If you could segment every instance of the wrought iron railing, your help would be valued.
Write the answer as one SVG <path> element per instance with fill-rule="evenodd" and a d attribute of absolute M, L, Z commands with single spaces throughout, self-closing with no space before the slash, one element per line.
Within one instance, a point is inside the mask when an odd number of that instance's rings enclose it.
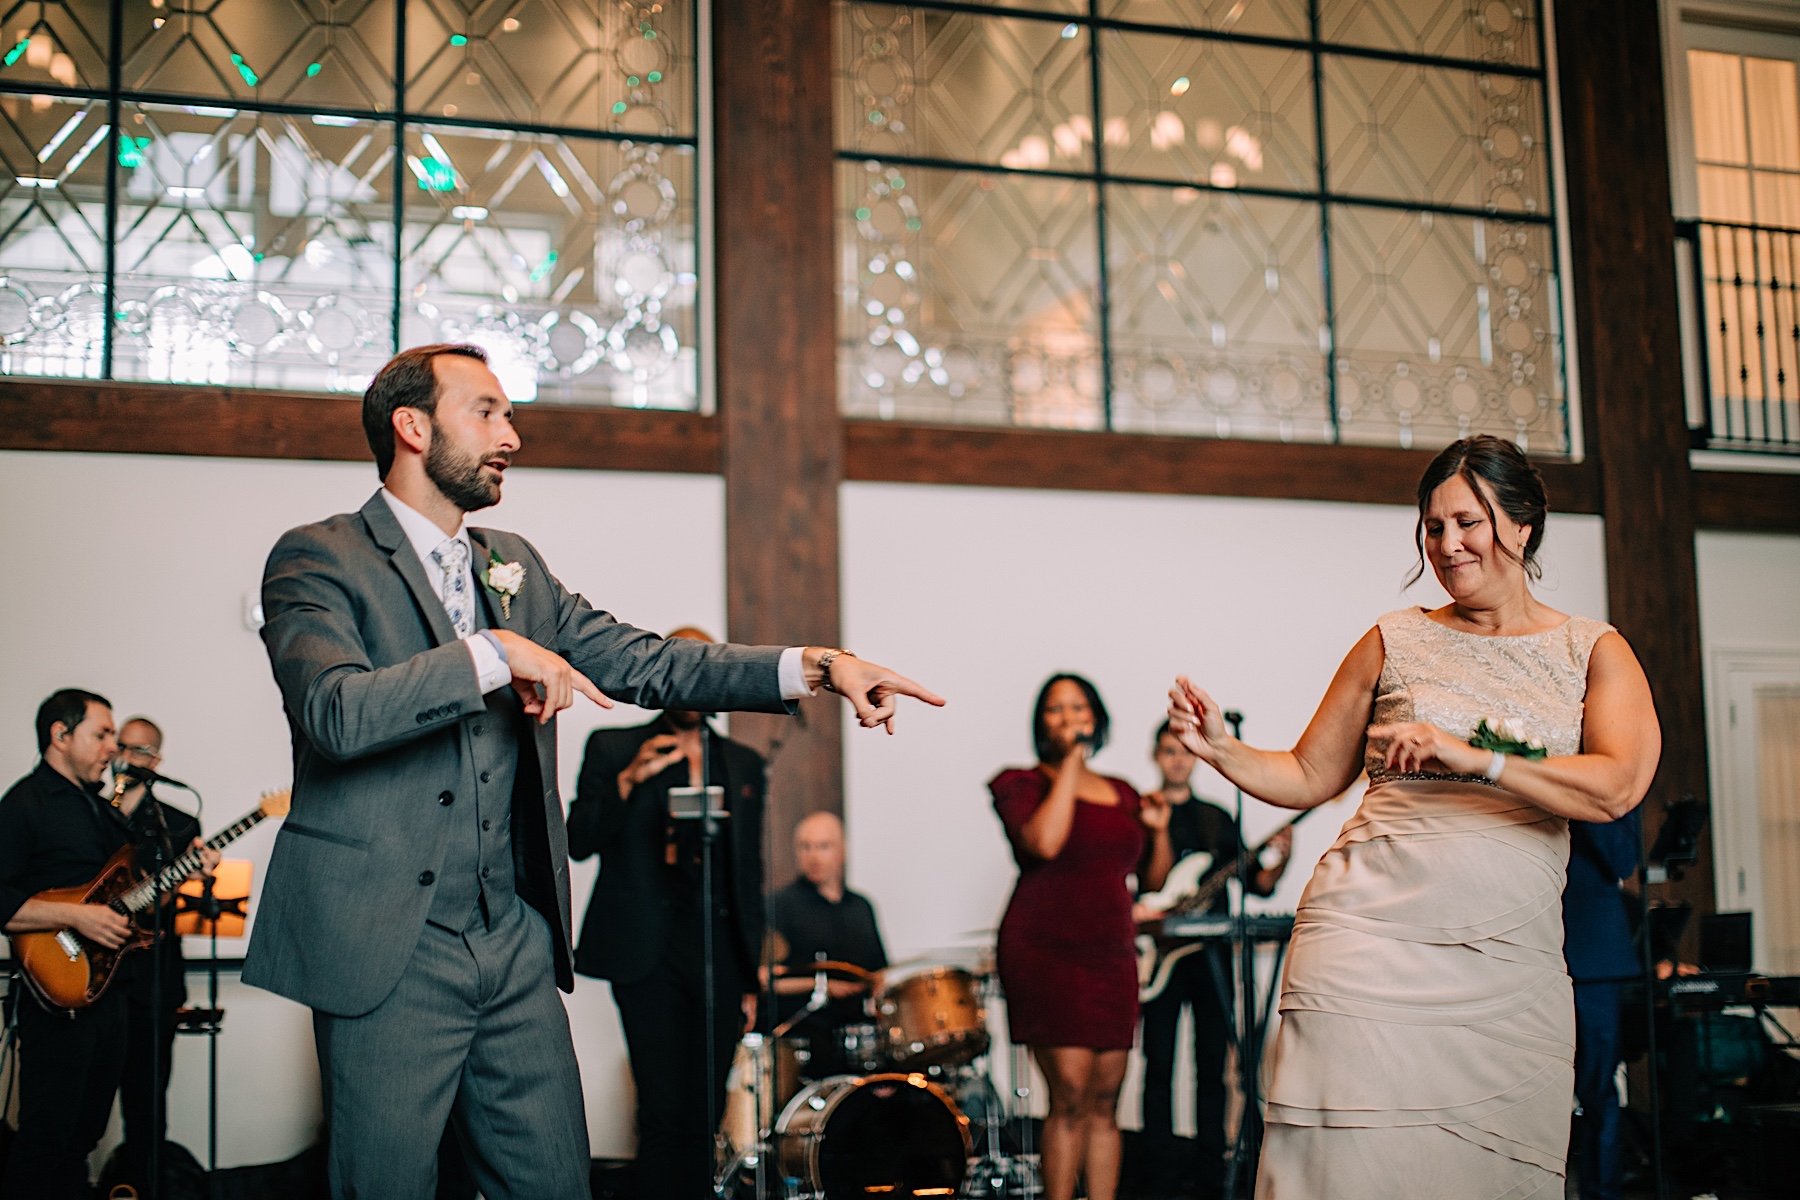
<path fill-rule="evenodd" d="M 1698 327 L 1698 394 L 1689 414 L 1696 448 L 1800 455 L 1800 230 L 1723 222 L 1677 221 L 1677 239 L 1686 243 L 1691 259 L 1688 275 L 1691 300 Z"/>

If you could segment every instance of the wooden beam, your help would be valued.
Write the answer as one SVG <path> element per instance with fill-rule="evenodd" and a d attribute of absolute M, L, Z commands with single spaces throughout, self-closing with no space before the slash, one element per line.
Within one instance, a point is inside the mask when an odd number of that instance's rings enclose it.
<path fill-rule="evenodd" d="M 0 390 L 0 449 L 344 461 L 370 461 L 360 422 L 360 397 L 174 385 L 11 379 Z M 517 463 L 529 467 L 712 474 L 718 469 L 719 435 L 715 419 L 691 413 L 607 408 L 561 408 L 520 405 L 517 422 L 524 445 Z"/>
<path fill-rule="evenodd" d="M 1413 506 L 1416 482 L 1439 447 L 1420 450 L 1091 433 L 903 425 L 869 421 L 846 422 L 845 475 L 853 480 L 1187 495 L 1233 496 Z M 1555 512 L 1598 513 L 1598 475 L 1591 463 L 1540 462 Z"/>
<path fill-rule="evenodd" d="M 1568 192 L 1577 363 L 1588 408 L 1586 426 L 1598 455 L 1610 619 L 1630 640 L 1648 676 L 1663 729 L 1663 759 L 1645 808 L 1647 837 L 1660 827 L 1664 803 L 1688 794 L 1707 798 L 1707 748 L 1694 539 L 1695 507 L 1681 369 L 1660 18 L 1657 0 L 1586 0 L 1553 6 Z M 1713 862 L 1709 837 L 1676 894 L 1706 912 L 1713 908 Z"/>
<path fill-rule="evenodd" d="M 838 497 L 843 441 L 836 394 L 834 172 L 832 120 L 832 6 L 815 0 L 733 0 L 712 4 L 714 157 L 717 374 L 727 513 L 727 615 L 733 641 L 832 644 L 839 640 Z M 783 750 L 771 769 L 772 882 L 791 874 L 791 826 L 808 810 L 842 811 L 841 703 L 830 697 L 807 702 L 815 711 L 805 725 L 750 715 L 733 718 L 733 734 L 759 746 L 783 738 Z"/>
<path fill-rule="evenodd" d="M 1800 472 L 1701 471 L 1694 474 L 1694 489 L 1697 525 L 1704 529 L 1794 534 L 1800 534 Z"/>

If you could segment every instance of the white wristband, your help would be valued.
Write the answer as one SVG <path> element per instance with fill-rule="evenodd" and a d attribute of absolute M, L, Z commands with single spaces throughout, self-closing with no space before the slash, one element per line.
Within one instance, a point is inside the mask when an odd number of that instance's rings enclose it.
<path fill-rule="evenodd" d="M 1503 752 L 1497 750 L 1492 752 L 1492 756 L 1484 772 L 1485 777 L 1491 782 L 1498 783 L 1505 768 L 1509 756 Z"/>

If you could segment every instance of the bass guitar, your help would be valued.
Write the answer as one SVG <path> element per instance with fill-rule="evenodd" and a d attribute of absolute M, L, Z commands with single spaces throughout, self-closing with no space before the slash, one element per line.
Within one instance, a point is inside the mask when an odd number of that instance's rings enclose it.
<path fill-rule="evenodd" d="M 1154 999 L 1165 988 L 1176 963 L 1203 948 L 1207 942 L 1183 937 L 1167 937 L 1162 934 L 1163 923 L 1208 910 L 1245 861 L 1256 862 L 1277 837 L 1291 829 L 1317 809 L 1311 808 L 1302 811 L 1259 843 L 1225 862 L 1215 864 L 1212 855 L 1202 852 L 1187 855 L 1173 866 L 1160 891 L 1143 895 L 1138 903 L 1156 910 L 1156 915 L 1139 923 L 1139 933 L 1136 938 L 1140 1003 Z"/>
<path fill-rule="evenodd" d="M 48 1006 L 74 1011 L 92 1005 L 107 990 L 125 953 L 151 945 L 154 931 L 142 927 L 137 919 L 200 867 L 203 849 L 221 849 L 269 817 L 286 816 L 291 793 L 283 790 L 265 794 L 253 811 L 153 875 L 142 875 L 134 865 L 135 843 L 120 848 L 88 884 L 42 891 L 32 898 L 45 902 L 103 904 L 132 919 L 132 932 L 120 947 L 109 950 L 67 928 L 9 935 L 13 956 L 31 990 Z"/>

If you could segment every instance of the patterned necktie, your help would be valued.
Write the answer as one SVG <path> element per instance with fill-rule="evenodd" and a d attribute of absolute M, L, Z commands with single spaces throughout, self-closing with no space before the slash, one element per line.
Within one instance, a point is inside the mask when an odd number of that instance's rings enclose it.
<path fill-rule="evenodd" d="M 462 540 L 452 538 L 433 551 L 432 557 L 444 572 L 442 595 L 446 611 L 459 638 L 467 638 L 473 631 L 473 622 L 468 570 L 469 548 Z"/>

